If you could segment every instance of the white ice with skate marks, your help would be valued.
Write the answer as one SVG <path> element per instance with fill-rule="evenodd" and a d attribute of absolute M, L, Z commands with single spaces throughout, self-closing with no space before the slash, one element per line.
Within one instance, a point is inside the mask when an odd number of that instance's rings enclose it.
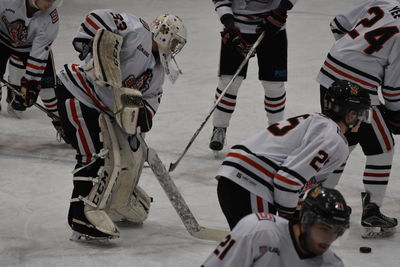
<path fill-rule="evenodd" d="M 216 246 L 216 242 L 196 239 L 189 235 L 150 169 L 144 168 L 140 183 L 154 199 L 148 220 L 142 225 L 120 224 L 121 238 L 103 245 L 83 244 L 69 241 L 71 233 L 66 220 L 72 186 L 72 170 L 74 166 L 74 151 L 57 143 L 54 130 L 47 116 L 33 107 L 18 120 L 10 118 L 6 112 L 5 96 L 0 117 L 0 212 L 0 266 L 117 266 L 154 267 L 199 266 Z M 167 166 L 177 159 L 191 137 L 211 108 L 217 82 L 217 76 L 220 26 L 211 1 L 166 0 L 162 1 L 154 0 L 87 1 L 65 0 L 60 12 L 61 28 L 54 49 L 57 70 L 65 63 L 76 63 L 71 41 L 85 13 L 96 8 L 112 8 L 137 14 L 149 22 L 160 13 L 169 12 L 180 15 L 188 27 L 188 44 L 177 58 L 178 62 L 184 73 L 173 87 L 167 80 L 162 103 L 154 121 L 154 128 L 147 136 L 147 143 L 157 151 L 161 159 Z M 314 79 L 333 40 L 329 31 L 329 22 L 332 16 L 359 0 L 306 0 L 298 3 L 288 20 L 289 56 L 289 81 L 287 85 L 287 117 L 319 110 L 319 89 Z M 212 127 L 209 121 L 176 169 L 171 175 L 189 206 L 201 225 L 218 228 L 226 228 L 227 224 L 217 202 L 215 174 L 228 148 L 221 151 L 217 160 L 208 146 Z M 400 233 L 386 239 L 365 240 L 361 238 L 361 204 L 360 193 L 363 189 L 361 176 L 365 162 L 361 150 L 357 148 L 351 156 L 339 186 L 353 210 L 348 237 L 334 245 L 335 252 L 341 256 L 347 266 L 397 266 L 400 261 Z M 263 90 L 257 79 L 257 69 L 253 58 L 250 63 L 248 77 L 243 83 L 239 93 L 237 106 L 227 133 L 227 148 L 264 128 L 266 123 L 266 116 L 263 109 Z M 385 215 L 400 217 L 399 151 L 396 151 L 389 186 L 382 211 Z M 359 246 L 368 246 L 372 248 L 372 254 L 359 254 Z"/>

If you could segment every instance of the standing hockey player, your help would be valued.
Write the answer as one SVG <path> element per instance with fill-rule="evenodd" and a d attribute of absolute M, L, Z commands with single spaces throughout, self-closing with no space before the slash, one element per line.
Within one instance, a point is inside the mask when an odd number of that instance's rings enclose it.
<path fill-rule="evenodd" d="M 144 162 L 144 150 L 136 138 L 138 126 L 142 132 L 148 132 L 152 126 L 152 119 L 159 105 L 165 73 L 174 81 L 179 73 L 179 68 L 175 69 L 171 64 L 186 42 L 186 29 L 181 19 L 171 14 L 159 15 L 150 26 L 138 16 L 106 9 L 92 11 L 84 19 L 73 42 L 74 47 L 79 53 L 79 58 L 87 62 L 83 65 L 74 64 L 65 66 L 58 74 L 57 89 L 60 116 L 64 130 L 77 152 L 76 156 L 77 162 L 74 173 L 72 197 L 68 217 L 68 222 L 73 231 L 73 239 L 107 239 L 119 236 L 119 231 L 114 221 L 125 220 L 141 224 L 147 217 L 150 205 L 150 197 L 137 185 Z"/>
<path fill-rule="evenodd" d="M 364 187 L 366 192 L 362 194 L 363 211 L 361 223 L 366 228 L 363 237 L 381 235 L 388 230 L 390 232 L 397 224 L 397 219 L 385 216 L 379 210 L 382 205 L 390 174 L 394 150 L 394 141 L 391 133 L 400 134 L 400 78 L 399 74 L 400 64 L 400 18 L 398 14 L 399 4 L 398 0 L 368 0 L 358 4 L 348 11 L 335 17 L 331 23 L 331 29 L 336 40 L 329 53 L 316 80 L 320 83 L 321 103 L 326 90 L 333 82 L 339 79 L 347 79 L 367 89 L 370 94 L 373 114 L 371 124 L 362 124 L 357 134 L 352 133 L 347 136 L 351 152 L 359 142 L 366 157 L 366 164 L 363 176 Z M 334 187 L 338 182 L 345 166 L 344 165 L 332 174 L 325 186 Z M 381 104 L 378 97 L 378 90 L 380 86 L 385 103 Z M 373 232 L 371 227 L 377 227 L 384 232 Z"/>
<path fill-rule="evenodd" d="M 277 0 L 259 1 L 237 0 L 213 0 L 216 11 L 224 28 L 221 34 L 221 46 L 219 66 L 219 81 L 215 96 L 216 100 L 233 77 L 248 51 L 261 32 L 265 31 L 266 35 L 256 50 L 259 70 L 258 75 L 265 92 L 264 105 L 269 125 L 283 119 L 286 97 L 284 83 L 287 79 L 287 38 L 285 25 L 288 12 L 298 0 Z M 235 108 L 238 90 L 242 82 L 246 77 L 248 64 L 247 63 L 226 92 L 217 106 L 213 116 L 213 131 L 209 146 L 214 151 L 222 151 L 225 141 L 226 131 Z"/>
<path fill-rule="evenodd" d="M 323 114 L 316 113 L 300 115 L 271 125 L 267 129 L 237 145 L 233 146 L 224 161 L 217 175 L 218 183 L 218 198 L 223 212 L 232 230 L 239 220 L 248 214 L 257 212 L 274 213 L 278 212 L 279 216 L 294 220 L 298 219 L 297 207 L 302 194 L 308 189 L 324 181 L 328 175 L 346 161 L 349 153 L 347 142 L 343 134 L 350 131 L 356 132 L 361 122 L 368 119 L 370 108 L 370 100 L 368 94 L 360 86 L 344 80 L 338 80 L 329 88 L 325 97 Z"/>
<path fill-rule="evenodd" d="M 330 245 L 349 228 L 350 210 L 341 194 L 337 190 L 320 187 L 315 187 L 308 193 L 300 212 L 300 220 L 295 223 L 273 215 L 264 213 L 251 214 L 241 220 L 233 230 L 208 258 L 202 266 L 207 267 L 259 267 L 263 266 L 274 267 L 285 267 L 340 266 L 344 266 L 342 260 L 329 249 Z"/>
<path fill-rule="evenodd" d="M 0 0 L 0 48 L 1 52 L 0 57 L 0 77 L 3 78 L 8 61 L 8 82 L 19 90 L 7 87 L 7 101 L 8 105 L 7 110 L 12 115 L 19 118 L 22 112 L 35 103 L 39 94 L 47 110 L 58 116 L 57 103 L 54 90 L 55 84 L 55 74 L 53 58 L 51 50 L 51 46 L 57 35 L 59 28 L 59 20 L 57 9 L 58 4 L 56 0 Z M 0 100 L 2 95 L 0 90 Z"/>

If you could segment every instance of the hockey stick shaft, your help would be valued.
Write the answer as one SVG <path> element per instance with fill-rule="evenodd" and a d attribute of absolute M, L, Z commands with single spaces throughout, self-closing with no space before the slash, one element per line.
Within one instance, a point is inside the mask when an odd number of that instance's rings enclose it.
<path fill-rule="evenodd" d="M 186 153 L 208 120 L 211 116 L 214 111 L 232 84 L 243 68 L 247 63 L 257 47 L 260 43 L 264 37 L 265 33 L 266 32 L 263 32 L 252 46 L 245 58 L 239 66 L 235 73 L 218 98 L 215 102 L 212 108 L 206 117 L 204 121 L 203 121 L 190 140 L 184 150 L 179 157 L 175 162 L 170 164 L 169 171 L 170 172 L 171 172 L 175 169 Z"/>
<path fill-rule="evenodd" d="M 143 147 L 146 154 L 147 161 L 154 174 L 168 197 L 170 201 L 183 223 L 189 233 L 193 236 L 197 238 L 211 240 L 220 241 L 229 233 L 226 231 L 217 229 L 207 228 L 199 225 L 199 224 L 189 208 L 187 204 L 170 176 L 161 160 L 159 158 L 155 150 L 148 147 L 146 143 L 140 134 L 138 134 L 137 137 Z"/>
<path fill-rule="evenodd" d="M 39 109 L 44 112 L 54 121 L 60 121 L 60 118 L 51 112 L 46 109 L 46 108 L 41 105 L 37 103 L 34 103 L 34 107 L 35 106 Z M 0 78 L 0 82 L 1 82 L 12 89 L 16 94 L 20 94 L 18 87 L 10 83 L 2 78 Z"/>

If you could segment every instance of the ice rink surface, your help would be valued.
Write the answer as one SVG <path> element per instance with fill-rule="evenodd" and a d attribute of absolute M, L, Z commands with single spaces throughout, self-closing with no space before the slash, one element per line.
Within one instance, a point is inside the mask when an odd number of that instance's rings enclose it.
<path fill-rule="evenodd" d="M 188 234 L 150 169 L 144 169 L 140 182 L 143 187 L 154 199 L 149 218 L 142 226 L 120 225 L 121 237 L 105 245 L 82 244 L 68 240 L 71 233 L 66 218 L 72 186 L 72 170 L 74 166 L 74 151 L 67 146 L 56 141 L 55 132 L 48 117 L 33 106 L 20 120 L 10 118 L 5 111 L 6 105 L 3 98 L 3 110 L 0 117 L 0 266 L 101 266 L 170 267 L 199 266 L 216 246 L 216 242 L 195 239 Z M 109 8 L 138 15 L 149 22 L 159 14 L 169 12 L 182 17 L 188 29 L 188 43 L 177 59 L 184 73 L 173 87 L 167 80 L 161 105 L 155 119 L 153 129 L 147 137 L 147 143 L 157 151 L 162 161 L 167 165 L 176 160 L 211 108 L 217 81 L 220 25 L 211 0 L 65 0 L 59 11 L 61 28 L 53 49 L 58 70 L 66 63 L 78 63 L 78 58 L 71 45 L 72 39 L 85 14 L 94 9 Z M 314 79 L 333 41 L 328 24 L 335 14 L 354 4 L 357 0 L 302 0 L 297 4 L 288 19 L 289 61 L 289 80 L 287 84 L 287 102 L 286 117 L 310 112 L 319 111 L 319 87 Z M 209 121 L 182 161 L 171 175 L 200 224 L 211 227 L 228 228 L 217 201 L 215 175 L 227 149 L 223 150 L 219 159 L 215 159 L 208 146 L 212 126 Z M 352 154 L 338 187 L 343 193 L 353 209 L 350 231 L 346 238 L 335 243 L 333 249 L 344 261 L 347 266 L 400 266 L 400 233 L 391 238 L 376 240 L 363 240 L 360 235 L 362 175 L 365 158 L 358 147 Z M 227 136 L 227 148 L 266 127 L 266 117 L 263 107 L 263 90 L 257 79 L 257 63 L 252 59 L 247 78 L 240 89 L 237 106 Z M 400 200 L 399 153 L 396 149 L 391 176 L 384 203 L 383 211 L 386 215 L 400 217 Z M 359 254 L 359 246 L 369 246 L 373 249 L 371 254 Z"/>

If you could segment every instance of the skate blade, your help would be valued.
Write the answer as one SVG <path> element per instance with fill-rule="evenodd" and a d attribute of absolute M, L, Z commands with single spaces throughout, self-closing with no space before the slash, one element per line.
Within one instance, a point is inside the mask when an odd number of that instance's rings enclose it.
<path fill-rule="evenodd" d="M 389 228 L 373 227 L 364 227 L 362 234 L 361 233 L 362 238 L 366 239 L 383 238 L 389 237 L 394 235 L 396 232 L 396 227 Z"/>
<path fill-rule="evenodd" d="M 71 241 L 89 243 L 101 243 L 108 244 L 111 239 L 115 239 L 117 238 L 116 236 L 102 237 L 94 237 L 87 235 L 79 233 L 80 232 L 73 231 L 71 236 L 70 239 Z"/>

